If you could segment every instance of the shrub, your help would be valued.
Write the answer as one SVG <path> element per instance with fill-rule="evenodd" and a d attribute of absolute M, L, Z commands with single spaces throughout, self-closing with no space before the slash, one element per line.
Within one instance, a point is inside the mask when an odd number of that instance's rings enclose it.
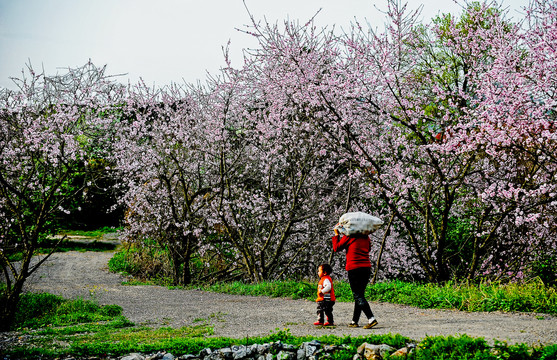
<path fill-rule="evenodd" d="M 111 320 L 122 315 L 122 308 L 117 305 L 110 305 L 100 306 L 89 300 L 78 299 L 74 300 L 68 300 L 56 295 L 45 293 L 25 293 L 22 296 L 16 312 L 15 320 L 12 326 L 13 329 L 30 328 L 37 328 L 49 325 L 61 326 L 82 323 L 94 322 Z"/>
<path fill-rule="evenodd" d="M 541 254 L 532 265 L 531 270 L 532 275 L 538 277 L 545 284 L 549 286 L 553 286 L 557 285 L 557 256 L 549 254 Z"/>
<path fill-rule="evenodd" d="M 14 322 L 12 326 L 14 329 L 26 327 L 34 328 L 35 327 L 43 326 L 49 323 L 51 318 L 56 312 L 58 308 L 65 300 L 59 296 L 47 293 L 24 293 L 21 297 L 16 313 Z"/>
<path fill-rule="evenodd" d="M 465 335 L 463 335 L 459 337 L 448 336 L 450 337 L 435 336 L 433 337 L 427 337 L 420 342 L 417 347 L 415 359 L 418 360 L 425 359 L 429 360 L 434 359 L 473 359 L 489 358 L 489 352 L 490 348 L 484 339 L 475 339 Z M 478 356 L 478 354 L 487 355 L 485 356 Z"/>
<path fill-rule="evenodd" d="M 556 344 L 545 347 L 544 350 L 543 348 L 541 355 L 540 360 L 557 360 L 557 344 Z"/>

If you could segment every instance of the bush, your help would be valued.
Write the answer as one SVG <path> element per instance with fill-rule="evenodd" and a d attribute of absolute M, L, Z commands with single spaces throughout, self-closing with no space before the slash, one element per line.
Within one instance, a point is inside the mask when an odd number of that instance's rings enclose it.
<path fill-rule="evenodd" d="M 38 328 L 50 325 L 60 326 L 67 325 L 111 320 L 122 315 L 122 308 L 117 305 L 112 305 L 100 306 L 89 300 L 78 299 L 74 300 L 67 300 L 59 296 L 47 293 L 27 293 L 22 295 L 16 312 L 16 316 L 11 329 L 32 328 Z"/>
<path fill-rule="evenodd" d="M 557 360 L 557 344 L 543 348 L 540 360 Z"/>
<path fill-rule="evenodd" d="M 545 284 L 549 286 L 553 286 L 557 285 L 557 256 L 549 254 L 541 254 L 532 265 L 531 270 L 532 275 L 537 277 Z"/>
<path fill-rule="evenodd" d="M 490 348 L 484 339 L 475 339 L 465 335 L 458 337 L 451 336 L 447 337 L 438 336 L 432 337 L 427 337 L 420 342 L 417 347 L 415 359 L 419 360 L 424 359 L 430 360 L 433 359 L 483 359 L 481 358 L 488 359 L 489 352 Z M 483 354 L 480 356 L 477 354 Z"/>
<path fill-rule="evenodd" d="M 101 307 L 100 311 L 101 315 L 109 317 L 116 317 L 121 315 L 123 310 L 119 305 L 106 305 L 102 307 Z"/>
<path fill-rule="evenodd" d="M 115 253 L 113 257 L 109 260 L 108 266 L 110 271 L 132 276 L 139 279 L 153 281 L 163 285 L 167 285 L 171 282 L 168 280 L 172 275 L 172 268 L 170 263 L 168 251 L 161 248 L 156 242 L 150 241 L 141 247 L 130 244 L 124 249 Z"/>
<path fill-rule="evenodd" d="M 115 253 L 108 263 L 108 267 L 110 271 L 116 273 L 129 274 L 133 274 L 137 272 L 136 268 L 131 262 L 129 258 L 128 251 L 121 251 Z"/>
<path fill-rule="evenodd" d="M 21 296 L 12 327 L 14 329 L 26 327 L 33 328 L 43 326 L 49 323 L 51 318 L 55 315 L 57 309 L 65 300 L 59 296 L 47 293 L 26 293 Z"/>

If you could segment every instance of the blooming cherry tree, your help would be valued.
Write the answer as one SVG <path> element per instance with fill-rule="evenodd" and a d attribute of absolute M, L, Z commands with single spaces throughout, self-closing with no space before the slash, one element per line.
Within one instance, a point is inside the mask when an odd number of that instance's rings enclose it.
<path fill-rule="evenodd" d="M 0 323 L 3 331 L 9 328 L 25 281 L 51 254 L 45 255 L 32 262 L 33 256 L 43 240 L 57 231 L 59 226 L 56 220 L 61 214 L 69 212 L 70 204 L 87 186 L 92 186 L 97 179 L 106 175 L 105 168 L 97 165 L 103 158 L 102 145 L 106 127 L 113 120 L 102 110 L 112 102 L 121 99 L 123 88 L 113 83 L 102 68 L 97 68 L 90 63 L 78 69 L 70 69 L 68 73 L 60 76 L 49 77 L 36 72 L 29 66 L 27 75 L 21 80 L 15 80 L 19 87 L 18 91 L 2 90 L 0 121 L 1 132 L 0 137 L 0 263 L 7 286 L 5 295 L 1 300 Z"/>

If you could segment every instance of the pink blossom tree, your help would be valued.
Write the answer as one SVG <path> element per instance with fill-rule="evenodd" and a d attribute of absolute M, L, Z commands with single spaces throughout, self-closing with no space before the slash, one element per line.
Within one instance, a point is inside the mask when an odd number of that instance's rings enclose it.
<path fill-rule="evenodd" d="M 387 240 L 388 248 L 397 249 L 398 255 L 387 254 L 387 268 L 395 271 L 414 269 L 408 275 L 439 281 L 464 277 L 471 279 L 483 274 L 496 277 L 505 273 L 518 278 L 529 262 L 522 255 L 537 249 L 552 249 L 553 238 L 540 234 L 541 218 L 552 219 L 553 192 L 551 188 L 552 156 L 532 158 L 532 151 L 553 152 L 552 109 L 550 82 L 552 28 L 545 23 L 553 18 L 547 1 L 543 20 L 526 30 L 508 20 L 495 4 L 470 4 L 459 20 L 451 16 L 442 17 L 431 27 L 416 22 L 419 12 L 407 12 L 407 8 L 392 0 L 387 13 L 389 21 L 384 32 L 364 28 L 357 23 L 341 40 L 328 32 L 317 31 L 310 25 L 286 24 L 284 34 L 276 27 L 254 23 L 251 33 L 260 39 L 260 47 L 249 64 L 252 80 L 272 105 L 266 114 L 278 116 L 269 129 L 281 129 L 280 120 L 294 122 L 293 114 L 303 114 L 304 123 L 321 146 L 320 152 L 331 154 L 328 160 L 336 164 L 351 163 L 352 172 L 340 181 L 351 179 L 366 189 L 359 199 L 367 197 L 369 210 L 385 217 L 394 215 L 393 232 Z M 544 131 L 543 143 L 533 147 L 532 140 Z M 527 104 L 535 116 L 521 121 Z M 539 57 L 536 68 L 529 65 Z"/>
<path fill-rule="evenodd" d="M 320 135 L 314 132 L 308 116 L 311 105 L 287 95 L 294 83 L 277 83 L 275 76 L 294 80 L 297 74 L 286 68 L 278 69 L 269 46 L 264 44 L 259 54 L 247 58 L 244 70 L 225 68 L 219 76 L 210 79 L 204 88 L 187 87 L 184 91 L 163 90 L 158 92 L 143 88 L 141 92 L 132 93 L 121 129 L 117 157 L 128 190 L 124 200 L 128 209 L 126 238 L 142 245 L 146 239 L 155 240 L 171 252 L 175 274 L 189 268 L 188 258 L 194 253 L 205 260 L 210 269 L 197 269 L 196 279 L 227 279 L 238 277 L 255 281 L 313 273 L 318 262 L 329 258 L 330 217 L 339 217 L 339 207 L 345 203 L 343 187 L 349 179 L 336 176 L 347 168 L 333 160 L 334 155 L 323 149 Z M 296 49 L 303 56 L 309 55 L 306 64 L 323 68 L 323 64 L 312 64 L 310 47 L 319 44 L 306 44 Z M 284 46 L 299 46 L 293 42 Z"/>
<path fill-rule="evenodd" d="M 371 195 L 382 199 L 396 219 L 395 226 L 401 239 L 411 244 L 414 255 L 407 258 L 417 259 L 424 275 L 431 281 L 441 281 L 456 277 L 474 278 L 479 274 L 496 276 L 503 274 L 518 277 L 528 262 L 523 255 L 535 249 L 553 249 L 554 239 L 540 234 L 541 218 L 552 219 L 554 195 L 548 182 L 553 172 L 552 159 L 531 155 L 539 150 L 554 152 L 551 125 L 551 106 L 544 89 L 532 87 L 532 75 L 526 71 L 539 50 L 524 47 L 523 37 L 531 38 L 532 27 L 524 33 L 519 25 L 513 25 L 491 4 L 471 4 L 458 22 L 451 16 L 441 18 L 432 29 L 415 24 L 415 14 L 408 14 L 391 1 L 388 13 L 392 22 L 382 34 L 355 26 L 356 31 L 346 38 L 352 75 L 359 100 L 344 108 L 330 96 L 325 99 L 333 116 L 332 121 L 353 141 L 342 146 L 356 155 L 360 165 L 358 170 L 369 183 Z M 551 57 L 546 56 L 537 63 L 547 72 Z M 544 133 L 543 144 L 532 145 Z M 550 28 L 544 35 L 544 41 L 551 37 Z M 542 100 L 549 108 L 540 107 Z"/>
<path fill-rule="evenodd" d="M 328 229 L 344 210 L 363 210 L 393 221 L 384 245 L 384 277 L 424 278 L 433 281 L 483 276 L 519 278 L 539 254 L 554 248 L 554 144 L 554 30 L 555 1 L 534 2 L 529 12 L 530 25 L 514 24 L 495 3 L 469 3 L 461 17 L 442 16 L 429 26 L 418 23 L 419 11 L 410 12 L 397 1 L 389 1 L 387 28 L 382 32 L 356 24 L 342 36 L 308 24 L 285 23 L 283 27 L 255 22 L 245 31 L 259 40 L 259 47 L 247 53 L 242 69 L 225 68 L 200 95 L 183 94 L 169 102 L 142 94 L 133 108 L 151 108 L 147 113 L 137 115 L 138 136 L 129 143 L 144 145 L 130 153 L 130 193 L 126 200 L 134 217 L 148 213 L 138 204 L 148 204 L 153 213 L 137 223 L 157 224 L 158 238 L 169 238 L 169 230 L 179 222 L 182 235 L 188 235 L 198 253 L 209 253 L 230 264 L 223 274 L 261 280 L 293 273 L 308 273 L 328 245 Z M 198 192 L 196 213 L 172 218 L 173 204 L 188 204 L 189 197 Z M 163 192 L 165 177 L 173 179 Z M 189 174 L 186 182 L 174 174 Z M 173 202 L 170 189 L 180 194 Z M 186 188 L 193 192 L 183 198 Z M 165 204 L 157 209 L 151 204 Z"/>
<path fill-rule="evenodd" d="M 106 176 L 105 166 L 99 166 L 103 161 L 105 126 L 113 120 L 103 109 L 121 97 L 123 88 L 113 82 L 105 73 L 105 68 L 97 68 L 89 63 L 80 68 L 70 70 L 64 75 L 48 77 L 41 73 L 35 73 L 30 65 L 22 80 L 14 80 L 19 87 L 18 91 L 2 90 L 0 120 L 2 131 L 0 135 L 0 262 L 6 287 L 4 295 L 1 299 L 0 326 L 3 331 L 9 329 L 25 282 L 34 271 L 47 260 L 52 252 L 32 261 L 35 252 L 42 242 L 58 230 L 57 217 L 69 211 L 71 202 L 87 187 L 93 186 L 98 177 Z"/>
<path fill-rule="evenodd" d="M 126 193 L 121 200 L 128 208 L 125 220 L 127 226 L 123 238 L 142 247 L 152 241 L 168 251 L 174 285 L 188 285 L 192 280 L 191 259 L 201 248 L 203 235 L 210 231 L 206 211 L 213 195 L 213 188 L 218 185 L 219 153 L 219 138 L 225 130 L 221 125 L 221 117 L 226 115 L 210 116 L 211 112 L 217 113 L 226 100 L 216 103 L 201 89 L 173 85 L 163 89 L 151 89 L 141 85 L 131 90 L 118 132 L 117 148 L 114 154 Z"/>
<path fill-rule="evenodd" d="M 518 277 L 541 259 L 548 259 L 553 262 L 553 282 L 556 278 L 555 267 L 557 257 L 554 221 L 557 202 L 554 175 L 557 169 L 555 161 L 556 141 L 555 131 L 556 55 L 557 34 L 555 20 L 557 16 L 557 3 L 553 1 L 533 1 L 528 9 L 523 32 L 513 34 L 512 41 L 501 37 L 494 41 L 493 54 L 494 60 L 488 72 L 478 80 L 478 97 L 472 101 L 472 110 L 468 118 L 479 118 L 484 121 L 474 123 L 473 140 L 468 141 L 481 150 L 483 157 L 490 159 L 489 173 L 481 179 L 484 183 L 479 195 L 492 217 L 491 228 L 485 227 L 484 236 L 476 239 L 474 245 L 478 253 L 487 253 L 486 257 L 481 260 L 474 256 L 470 265 L 481 272 L 492 270 L 498 277 L 505 276 Z M 499 231 L 494 229 L 498 221 L 501 225 Z M 469 128 L 460 131 L 473 132 Z"/>

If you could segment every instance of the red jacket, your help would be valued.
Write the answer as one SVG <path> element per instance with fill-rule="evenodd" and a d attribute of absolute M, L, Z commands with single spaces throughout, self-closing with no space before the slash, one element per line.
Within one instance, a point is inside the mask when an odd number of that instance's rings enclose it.
<path fill-rule="evenodd" d="M 346 249 L 346 269 L 347 271 L 363 267 L 371 268 L 371 264 L 369 256 L 371 248 L 371 241 L 368 235 L 357 234 L 349 236 L 343 235 L 341 239 L 340 236 L 336 235 L 332 237 L 333 250 L 335 252 Z"/>

